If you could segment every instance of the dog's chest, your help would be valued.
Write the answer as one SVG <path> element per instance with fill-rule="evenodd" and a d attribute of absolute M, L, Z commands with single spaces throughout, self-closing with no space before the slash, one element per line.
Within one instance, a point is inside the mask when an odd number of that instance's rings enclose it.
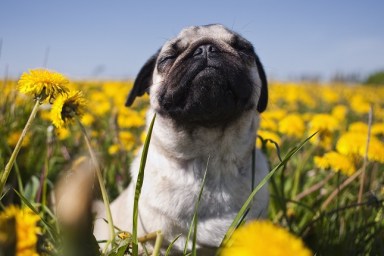
<path fill-rule="evenodd" d="M 244 166 L 240 166 L 235 161 L 231 161 L 220 159 L 199 158 L 191 160 L 177 163 L 169 161 L 160 165 L 161 160 L 156 161 L 157 165 L 153 165 L 147 169 L 152 171 L 146 178 L 143 190 L 143 196 L 150 206 L 156 208 L 161 212 L 173 219 L 177 220 L 190 222 L 198 199 L 198 196 L 203 184 L 203 177 L 206 170 L 207 172 L 206 178 L 201 199 L 199 203 L 199 218 L 202 219 L 229 217 L 237 213 L 251 191 L 251 176 L 249 168 L 251 164 Z"/>

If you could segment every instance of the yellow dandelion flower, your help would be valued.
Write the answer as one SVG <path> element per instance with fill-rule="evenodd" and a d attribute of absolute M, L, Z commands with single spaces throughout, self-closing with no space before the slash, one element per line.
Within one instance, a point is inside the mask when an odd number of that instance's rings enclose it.
<path fill-rule="evenodd" d="M 350 132 L 363 133 L 367 135 L 368 133 L 368 125 L 366 123 L 362 122 L 354 122 L 349 125 L 348 130 Z"/>
<path fill-rule="evenodd" d="M 90 100 L 93 104 L 92 112 L 97 116 L 102 116 L 111 110 L 111 103 L 109 98 L 104 94 L 101 92 L 95 91 L 91 94 L 90 95 Z"/>
<path fill-rule="evenodd" d="M 293 235 L 283 228 L 275 225 L 268 221 L 253 221 L 237 229 L 229 241 L 221 251 L 220 256 L 256 256 L 260 255 L 265 256 L 284 256 L 288 255 L 303 256 L 308 256 L 312 255 L 311 251 L 307 249 L 301 239 Z"/>
<path fill-rule="evenodd" d="M 338 172 L 339 171 L 349 176 L 353 174 L 356 170 L 354 165 L 353 163 L 353 159 L 334 151 L 330 151 L 332 152 L 325 153 L 322 157 L 316 156 L 314 158 L 314 162 L 316 166 L 322 169 L 331 169 Z"/>
<path fill-rule="evenodd" d="M 373 135 L 384 135 L 384 123 L 376 123 L 378 124 L 374 124 L 372 125 L 372 129 L 371 131 Z"/>
<path fill-rule="evenodd" d="M 66 127 L 60 127 L 62 128 L 57 128 L 56 130 L 56 134 L 59 139 L 59 140 L 63 140 L 67 139 L 70 135 L 70 130 Z"/>
<path fill-rule="evenodd" d="M 69 91 L 66 86 L 69 82 L 67 78 L 62 75 L 62 74 L 42 69 L 36 69 L 34 70 L 30 70 L 29 73 L 23 73 L 18 83 L 20 92 L 32 95 L 40 102 L 42 102 L 47 99 L 50 101 L 55 98 L 60 94 L 65 94 Z"/>
<path fill-rule="evenodd" d="M 14 147 L 17 143 L 20 137 L 22 132 L 20 131 L 14 131 L 16 132 L 12 132 L 7 138 L 7 144 L 10 146 Z M 28 146 L 30 141 L 30 136 L 28 135 L 27 134 L 24 138 L 23 142 L 22 142 L 21 146 L 24 147 Z"/>
<path fill-rule="evenodd" d="M 102 89 L 104 96 L 108 96 L 105 98 L 108 98 L 112 100 L 114 106 L 124 106 L 126 100 L 126 96 L 129 92 L 132 87 L 132 82 L 122 82 L 110 81 L 106 81 L 103 85 Z"/>
<path fill-rule="evenodd" d="M 334 117 L 338 120 L 340 121 L 344 121 L 348 112 L 348 108 L 346 106 L 342 105 L 337 105 L 333 107 L 331 114 Z"/>
<path fill-rule="evenodd" d="M 281 140 L 278 134 L 277 134 L 273 132 L 263 130 L 259 130 L 258 132 L 258 136 L 262 137 L 263 140 L 267 140 L 267 139 L 271 140 L 275 142 L 279 145 L 281 145 Z M 276 149 L 276 146 L 272 143 L 268 141 L 266 145 L 268 149 Z M 256 146 L 257 148 L 261 148 L 262 147 L 262 143 L 261 139 L 257 138 L 256 141 Z"/>
<path fill-rule="evenodd" d="M 139 113 L 142 118 L 145 119 L 147 115 L 148 108 L 144 108 L 140 110 Z"/>
<path fill-rule="evenodd" d="M 27 255 L 30 256 L 37 256 L 36 248 L 37 240 L 38 240 L 37 235 L 41 232 L 40 228 L 36 224 L 41 218 L 28 208 L 23 208 L 21 209 L 12 205 L 8 207 L 4 211 L 0 213 L 0 222 L 8 222 L 13 219 L 15 220 L 16 228 L 16 255 L 19 256 Z M 2 228 L 0 226 L 0 234 Z"/>
<path fill-rule="evenodd" d="M 5 104 L 8 100 L 8 99 L 12 99 L 16 98 L 16 93 L 14 85 L 12 81 L 6 82 L 0 81 L 0 86 L 2 89 L 2 96 L 0 99 L 0 103 L 1 105 Z"/>
<path fill-rule="evenodd" d="M 286 116 L 287 115 L 287 111 L 282 109 L 278 109 L 276 110 L 270 110 L 261 114 L 261 120 L 280 120 Z"/>
<path fill-rule="evenodd" d="M 140 140 L 142 144 L 144 144 L 147 136 L 147 131 L 145 130 L 143 130 L 140 135 Z"/>
<path fill-rule="evenodd" d="M 348 132 L 341 135 L 336 144 L 336 148 L 339 153 L 346 155 L 364 157 L 366 153 L 367 139 L 367 134 L 363 133 L 353 132 Z M 376 137 L 372 135 L 370 139 L 367 156 L 369 160 L 384 163 L 384 143 Z"/>
<path fill-rule="evenodd" d="M 350 106 L 353 111 L 359 114 L 364 114 L 369 112 L 371 108 L 371 103 L 361 94 L 355 94 L 350 100 Z"/>
<path fill-rule="evenodd" d="M 304 112 L 306 113 L 301 113 L 301 116 L 304 121 L 305 122 L 307 123 L 308 121 L 309 123 L 310 119 L 311 121 L 314 115 L 314 113 L 310 112 Z"/>
<path fill-rule="evenodd" d="M 260 123 L 260 129 L 265 130 L 276 132 L 278 131 L 278 122 L 287 115 L 287 111 L 285 110 L 280 109 L 276 109 L 274 110 L 270 110 L 266 112 L 262 113 L 262 114 L 260 117 L 261 122 Z"/>
<path fill-rule="evenodd" d="M 380 163 L 384 163 L 384 143 L 375 137 L 371 137 L 368 152 L 368 159 L 372 161 L 376 161 Z"/>
<path fill-rule="evenodd" d="M 84 114 L 86 105 L 86 100 L 85 100 L 81 91 L 73 91 L 66 95 L 61 95 L 57 98 L 52 106 L 51 114 L 51 118 L 54 125 L 58 128 L 62 128 L 69 123 L 73 122 L 76 116 L 80 117 Z"/>
<path fill-rule="evenodd" d="M 329 131 L 325 130 L 323 131 L 319 131 L 315 136 L 310 139 L 310 143 L 327 150 L 331 150 L 332 149 L 334 140 L 333 139 L 333 133 Z M 311 135 L 315 132 L 311 130 L 309 134 Z"/>
<path fill-rule="evenodd" d="M 127 239 L 133 236 L 132 235 L 132 234 L 129 233 L 124 231 L 122 231 L 117 234 L 117 235 L 120 239 L 125 240 L 123 239 Z"/>
<path fill-rule="evenodd" d="M 121 147 L 117 144 L 114 144 L 108 147 L 108 154 L 110 155 L 114 155 L 119 152 L 120 148 Z"/>
<path fill-rule="evenodd" d="M 48 99 L 49 102 L 54 99 L 59 95 L 62 96 L 67 94 L 68 90 L 65 86 L 69 81 L 62 75 L 58 73 L 51 72 L 46 70 L 39 69 L 37 70 L 30 70 L 30 73 L 23 73 L 18 83 L 19 91 L 23 93 L 34 95 L 35 99 L 35 103 L 27 122 L 21 134 L 11 155 L 10 159 L 6 165 L 2 175 L 0 179 L 0 191 L 2 191 L 5 184 L 8 178 L 16 158 L 20 150 L 23 141 L 39 109 L 39 105 Z"/>
<path fill-rule="evenodd" d="M 51 112 L 47 109 L 41 109 L 41 111 L 39 113 L 39 117 L 44 120 L 49 121 L 51 120 L 50 113 Z"/>
<path fill-rule="evenodd" d="M 86 113 L 82 116 L 81 120 L 82 124 L 86 126 L 89 126 L 93 124 L 95 120 L 94 116 L 88 113 Z"/>
<path fill-rule="evenodd" d="M 123 131 L 119 132 L 119 138 L 120 142 L 124 149 L 124 150 L 128 151 L 132 150 L 135 145 L 135 136 L 130 132 L 126 131 Z"/>
<path fill-rule="evenodd" d="M 340 129 L 340 125 L 339 120 L 336 119 L 336 118 L 329 114 L 315 114 L 309 123 L 309 134 L 314 134 L 312 133 L 318 132 L 318 134 L 311 139 L 310 142 L 328 150 L 331 149 L 333 141 L 333 134 L 336 130 Z"/>
<path fill-rule="evenodd" d="M 100 132 L 93 130 L 90 132 L 90 136 L 93 138 L 96 138 L 100 136 Z"/>
<path fill-rule="evenodd" d="M 265 130 L 273 131 L 274 132 L 278 131 L 278 125 L 276 121 L 271 119 L 265 119 L 263 117 L 260 123 L 260 127 L 258 128 Z"/>
<path fill-rule="evenodd" d="M 119 127 L 123 128 L 140 127 L 144 126 L 145 124 L 145 119 L 140 112 L 135 111 L 129 108 L 125 108 L 120 111 L 118 117 L 117 122 L 119 126 Z"/>
<path fill-rule="evenodd" d="M 348 132 L 341 135 L 341 136 L 338 140 L 336 146 L 337 151 L 345 155 L 360 155 L 360 153 L 362 146 L 366 146 L 367 136 L 359 133 Z"/>
<path fill-rule="evenodd" d="M 296 138 L 300 138 L 303 136 L 305 129 L 305 124 L 303 120 L 299 114 L 297 114 L 293 113 L 288 115 L 279 122 L 279 132 L 290 137 Z"/>
<path fill-rule="evenodd" d="M 310 133 L 313 133 L 317 131 L 328 131 L 332 132 L 338 130 L 340 126 L 339 122 L 336 118 L 331 115 L 327 114 L 315 114 L 309 124 L 310 128 Z"/>
<path fill-rule="evenodd" d="M 280 88 L 280 93 L 281 101 L 285 101 L 287 104 L 287 108 L 292 111 L 293 110 L 298 110 L 301 106 L 305 106 L 310 108 L 314 108 L 315 107 L 317 103 L 313 98 L 311 95 L 311 92 L 309 88 L 313 88 L 308 86 L 296 84 L 289 84 Z"/>
<path fill-rule="evenodd" d="M 376 106 L 378 107 L 374 107 L 373 112 L 373 116 L 374 114 L 375 120 L 376 120 L 380 122 L 384 122 L 384 107 Z M 383 92 L 382 98 L 384 98 L 384 94 Z"/>
<path fill-rule="evenodd" d="M 322 87 L 320 91 L 322 96 L 322 98 L 326 103 L 330 104 L 334 104 L 340 100 L 340 95 L 335 91 L 333 87 L 329 86 L 325 87 Z"/>

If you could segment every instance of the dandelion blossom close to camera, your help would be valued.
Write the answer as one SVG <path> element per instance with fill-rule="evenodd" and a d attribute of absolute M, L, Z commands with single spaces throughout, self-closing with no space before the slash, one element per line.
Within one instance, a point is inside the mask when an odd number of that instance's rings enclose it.
<path fill-rule="evenodd" d="M 76 116 L 80 118 L 85 112 L 86 105 L 86 101 L 81 91 L 72 91 L 67 95 L 61 95 L 57 98 L 52 106 L 51 115 L 52 122 L 57 128 L 61 128 L 66 126 L 67 124 L 71 123 L 75 120 Z"/>
<path fill-rule="evenodd" d="M 265 256 L 284 256 L 288 255 L 303 256 L 308 256 L 312 255 L 309 249 L 306 248 L 301 240 L 293 235 L 283 228 L 279 227 L 268 221 L 253 221 L 237 229 L 225 247 L 222 249 L 221 256 L 256 256 L 260 255 Z"/>
<path fill-rule="evenodd" d="M 16 242 L 16 255 L 19 256 L 24 255 L 33 256 L 38 255 L 36 251 L 36 245 L 38 240 L 37 235 L 41 232 L 40 228 L 36 225 L 40 218 L 39 216 L 34 213 L 31 209 L 27 208 L 20 208 L 16 206 L 12 205 L 8 207 L 4 211 L 0 213 L 0 222 L 5 223 L 10 221 L 13 219 L 15 220 Z M 0 234 L 2 230 L 0 226 Z"/>
<path fill-rule="evenodd" d="M 69 91 L 66 86 L 69 82 L 69 81 L 66 77 L 59 73 L 50 71 L 43 69 L 37 69 L 33 70 L 30 70 L 29 73 L 23 73 L 18 83 L 19 91 L 26 94 L 34 95 L 35 99 L 41 102 L 45 101 L 47 99 L 50 101 L 54 99 L 59 95 L 65 94 Z"/>
<path fill-rule="evenodd" d="M 67 87 L 64 86 L 70 82 L 61 74 L 42 69 L 37 69 L 35 70 L 30 70 L 30 73 L 23 73 L 18 83 L 18 88 L 20 92 L 28 94 L 33 95 L 35 99 L 35 103 L 27 122 L 12 152 L 10 159 L 6 165 L 3 172 L 0 176 L 0 193 L 2 192 L 4 187 L 23 142 L 26 136 L 27 131 L 31 128 L 32 122 L 36 115 L 39 109 L 39 105 L 48 99 L 50 103 L 59 95 L 65 95 L 68 91 Z"/>

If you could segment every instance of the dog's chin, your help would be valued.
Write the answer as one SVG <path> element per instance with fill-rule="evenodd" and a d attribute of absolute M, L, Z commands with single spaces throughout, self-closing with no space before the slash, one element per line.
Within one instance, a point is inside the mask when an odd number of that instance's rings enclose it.
<path fill-rule="evenodd" d="M 169 117 L 180 125 L 191 127 L 199 126 L 210 127 L 226 126 L 236 120 L 243 112 L 252 108 L 253 106 L 251 99 L 252 91 L 252 85 L 249 81 L 245 81 L 243 74 L 234 77 L 215 67 L 204 67 L 193 75 L 186 74 L 182 77 L 191 77 L 185 82 L 181 82 L 176 86 L 164 84 L 164 89 L 158 99 L 160 108 L 158 112 Z"/>

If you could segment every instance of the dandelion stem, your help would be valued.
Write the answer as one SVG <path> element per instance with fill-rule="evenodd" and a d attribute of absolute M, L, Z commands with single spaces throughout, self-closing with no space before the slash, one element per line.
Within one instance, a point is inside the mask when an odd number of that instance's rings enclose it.
<path fill-rule="evenodd" d="M 32 124 L 32 122 L 35 117 L 39 107 L 40 103 L 41 102 L 37 99 L 33 108 L 26 124 L 13 151 L 9 160 L 5 167 L 0 180 L 0 194 L 1 194 L 4 188 L 6 182 L 12 169 L 13 165 L 20 150 L 24 139 L 28 130 L 29 130 Z"/>
<path fill-rule="evenodd" d="M 148 233 L 143 236 L 138 238 L 138 242 L 141 243 L 145 243 L 152 240 L 155 240 L 157 236 L 157 233 L 161 231 L 156 231 L 154 232 Z"/>
<path fill-rule="evenodd" d="M 155 245 L 153 251 L 152 256 L 156 256 L 160 255 L 160 251 L 163 239 L 163 235 L 162 235 L 161 231 L 157 231 L 156 234 L 156 238 Z"/>
<path fill-rule="evenodd" d="M 90 153 L 91 159 L 94 165 L 96 174 L 99 184 L 104 204 L 105 208 L 106 216 L 108 223 L 110 236 L 110 240 L 108 242 L 106 246 L 106 250 L 108 247 L 108 243 L 112 243 L 113 245 L 115 237 L 115 233 L 112 216 L 110 208 L 109 200 L 107 192 L 104 184 L 103 179 L 101 172 L 100 167 L 96 158 L 93 150 L 90 143 L 90 140 L 87 134 L 85 127 L 83 126 L 78 118 L 76 118 L 77 122 L 79 125 L 84 136 L 86 143 L 87 146 Z"/>

